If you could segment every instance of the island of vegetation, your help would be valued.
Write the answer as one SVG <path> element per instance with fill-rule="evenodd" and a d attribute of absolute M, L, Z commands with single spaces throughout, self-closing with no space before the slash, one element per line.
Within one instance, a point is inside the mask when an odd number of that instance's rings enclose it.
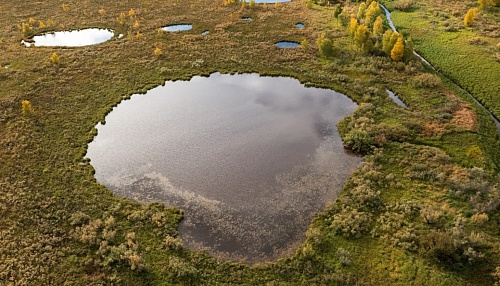
<path fill-rule="evenodd" d="M 295 0 L 285 3 L 261 3 L 223 0 L 23 1 L 3 0 L 0 5 L 0 285 L 496 285 L 500 285 L 500 134 L 489 112 L 500 118 L 500 4 L 498 0 L 460 1 L 433 0 L 359 1 Z M 196 75 L 216 73 L 257 73 L 261 75 L 293 77 L 308 85 L 333 89 L 352 98 L 360 107 L 337 125 L 346 148 L 364 156 L 363 162 L 346 182 L 338 198 L 314 217 L 301 245 L 290 255 L 273 262 L 250 265 L 240 262 L 218 260 L 207 253 L 186 249 L 176 231 L 184 213 L 178 208 L 157 203 L 144 204 L 117 196 L 95 180 L 93 167 L 85 156 L 88 144 L 96 134 L 95 126 L 121 101 L 170 80 L 187 80 Z M 75 30 L 87 28 L 113 29 L 116 37 L 98 45 L 79 47 L 26 47 L 20 43 L 45 32 Z M 193 26 L 189 31 L 170 33 L 160 28 L 185 22 Z M 398 32 L 391 31 L 380 3 L 389 9 Z M 275 44 L 281 41 L 300 43 L 300 48 L 279 49 Z M 398 106 L 388 96 L 386 90 L 394 92 L 409 108 Z M 426 65 L 412 52 L 416 51 L 430 62 Z M 299 21 L 305 28 L 294 27 Z"/>

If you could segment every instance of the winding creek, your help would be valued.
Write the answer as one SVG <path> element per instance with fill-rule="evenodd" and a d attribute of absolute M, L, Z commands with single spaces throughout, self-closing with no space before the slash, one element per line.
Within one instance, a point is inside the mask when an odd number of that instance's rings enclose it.
<path fill-rule="evenodd" d="M 470 93 L 466 90 L 457 85 L 461 90 L 468 94 L 473 101 L 487 112 L 493 120 L 496 125 L 498 131 L 500 134 L 500 120 L 493 115 L 489 110 Z M 397 30 L 391 18 L 391 16 L 390 12 L 384 5 L 380 4 L 379 3 L 380 6 L 384 11 L 387 20 L 390 27 L 393 31 L 397 32 Z M 435 67 L 422 56 L 416 52 L 414 50 L 414 55 L 418 57 L 421 61 L 428 65 L 429 67 L 444 77 L 444 75 L 439 72 Z"/>
<path fill-rule="evenodd" d="M 356 109 L 357 105 L 347 97 L 331 90 L 305 87 L 294 79 L 282 77 L 262 77 L 256 74 L 241 74 L 231 75 L 214 73 L 208 77 L 194 77 L 189 81 L 168 82 L 143 94 L 138 94 L 119 104 L 106 118 L 106 123 L 97 125 L 98 134 L 89 146 L 87 155 L 96 171 L 96 179 L 117 194 L 142 202 L 158 201 L 181 208 L 186 213 L 179 230 L 186 247 L 197 250 L 206 250 L 213 255 L 226 260 L 234 260 L 252 263 L 275 260 L 295 250 L 304 239 L 306 231 L 314 215 L 335 199 L 343 184 L 362 159 L 345 152 L 335 124 Z"/>

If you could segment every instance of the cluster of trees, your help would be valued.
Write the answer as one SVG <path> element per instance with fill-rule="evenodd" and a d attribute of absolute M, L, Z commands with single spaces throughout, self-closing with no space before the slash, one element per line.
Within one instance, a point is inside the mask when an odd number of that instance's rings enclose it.
<path fill-rule="evenodd" d="M 349 33 L 358 48 L 365 53 L 384 54 L 391 57 L 395 61 L 409 60 L 413 55 L 413 49 L 414 47 L 410 37 L 405 40 L 402 34 L 395 32 L 390 29 L 384 30 L 384 20 L 382 15 L 382 11 L 377 1 L 367 0 L 359 5 L 358 11 L 356 16 L 352 15 L 349 22 Z"/>
<path fill-rule="evenodd" d="M 400 33 L 384 28 L 384 19 L 382 11 L 378 2 L 371 0 L 367 0 L 359 5 L 356 16 L 340 6 L 337 6 L 334 13 L 334 17 L 338 19 L 344 26 L 348 26 L 349 35 L 353 38 L 354 42 L 359 50 L 367 54 L 386 55 L 390 57 L 395 61 L 409 61 L 413 56 L 414 47 L 411 38 L 406 39 Z M 324 33 L 317 38 L 318 49 L 321 56 L 326 57 L 332 56 L 334 51 L 332 41 Z"/>

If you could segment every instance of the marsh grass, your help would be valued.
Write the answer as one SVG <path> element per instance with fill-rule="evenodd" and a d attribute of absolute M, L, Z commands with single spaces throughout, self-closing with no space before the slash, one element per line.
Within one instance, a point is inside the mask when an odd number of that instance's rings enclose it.
<path fill-rule="evenodd" d="M 242 12 L 239 5 L 224 5 L 219 1 L 198 0 L 193 1 L 69 1 L 65 10 L 56 0 L 29 2 L 2 1 L 0 12 L 0 62 L 10 68 L 0 67 L 0 143 L 0 226 L 0 283 L 7 281 L 30 285 L 97 284 L 147 285 L 170 284 L 326 285 L 331 284 L 400 285 L 405 284 L 482 285 L 493 284 L 494 261 L 499 261 L 498 210 L 486 208 L 496 203 L 494 186 L 500 158 L 496 128 L 483 111 L 470 107 L 478 119 L 474 128 L 465 129 L 454 123 L 459 105 L 473 104 L 445 78 L 436 86 L 415 88 L 410 80 L 426 72 L 419 62 L 397 63 L 385 57 L 360 54 L 339 22 L 333 19 L 334 6 L 307 9 L 301 0 L 278 4 L 277 9 L 260 6 Z M 195 75 L 215 73 L 258 72 L 263 75 L 292 76 L 311 86 L 332 88 L 349 96 L 363 107 L 338 127 L 345 134 L 355 129 L 363 130 L 373 140 L 365 164 L 352 176 L 339 200 L 317 215 L 303 244 L 295 254 L 273 263 L 251 266 L 230 262 L 222 263 L 204 253 L 191 251 L 179 245 L 177 226 L 182 217 L 181 210 L 158 204 L 144 205 L 117 197 L 95 180 L 92 165 L 84 158 L 88 144 L 96 134 L 95 126 L 121 101 L 170 80 L 186 80 Z M 54 30 L 76 29 L 90 27 L 109 28 L 126 35 L 130 27 L 116 22 L 121 12 L 132 25 L 138 20 L 141 37 L 126 37 L 87 47 L 62 49 L 48 47 L 26 48 L 19 45 L 22 37 L 32 36 L 32 30 L 21 34 L 17 27 L 30 27 L 29 19 L 51 19 L 55 24 Z M 456 51 L 471 52 L 470 45 L 453 44 L 456 39 L 465 41 L 469 38 L 440 32 L 436 40 L 426 38 L 416 30 L 412 36 L 418 49 L 444 70 L 447 63 L 459 71 L 458 52 L 448 59 L 432 47 L 440 38 Z M 436 250 L 418 239 L 440 231 L 456 231 L 455 239 L 473 250 L 457 248 L 458 263 L 444 263 L 432 255 Z M 318 48 L 311 44 L 308 49 L 277 49 L 273 44 L 283 39 L 313 43 L 325 31 L 337 50 L 329 59 L 318 57 Z M 363 213 L 362 218 L 347 226 L 360 232 L 359 236 L 345 237 L 332 231 L 332 219 Z M 421 216 L 401 215 L 413 205 L 442 209 L 444 214 L 428 223 Z M 370 234 L 385 215 L 398 214 L 394 224 L 405 224 L 406 233 L 384 228 L 376 237 Z M 469 54 L 474 65 L 481 66 L 482 88 L 494 88 L 495 79 L 480 55 Z M 168 23 L 193 23 L 193 30 L 180 34 L 157 34 L 157 29 Z M 385 94 L 385 88 L 392 90 L 412 106 L 410 110 L 398 109 Z M 22 116 L 19 104 L 26 97 L 36 109 L 35 117 Z M 489 186 L 485 193 L 460 192 L 460 182 L 472 186 Z M 469 218 L 483 207 L 489 221 L 478 224 L 478 218 Z M 462 85 L 473 91 L 479 81 L 467 75 Z M 56 52 L 64 61 L 55 69 L 47 57 Z M 488 107 L 495 106 L 495 98 L 485 90 L 483 98 Z M 471 228 L 486 241 L 473 244 Z M 459 214 L 465 217 L 463 227 L 456 226 L 454 220 Z M 293 29 L 293 22 L 305 21 L 306 29 Z M 478 147 L 485 157 L 480 160 L 470 150 Z M 341 202 L 349 202 L 351 213 L 343 212 Z M 250 11 L 254 20 L 250 22 L 239 21 Z M 467 174 L 482 174 L 478 180 L 468 180 Z M 470 264 L 468 259 L 482 256 L 482 262 Z M 448 73 L 455 80 L 460 77 L 447 68 Z M 154 56 L 155 48 L 164 51 L 161 56 Z M 127 14 L 132 8 L 134 12 L 134 22 Z M 209 28 L 210 36 L 199 34 Z M 390 240 L 390 233 L 402 243 Z M 348 5 L 343 11 L 355 10 Z M 396 21 L 404 21 L 395 13 Z"/>

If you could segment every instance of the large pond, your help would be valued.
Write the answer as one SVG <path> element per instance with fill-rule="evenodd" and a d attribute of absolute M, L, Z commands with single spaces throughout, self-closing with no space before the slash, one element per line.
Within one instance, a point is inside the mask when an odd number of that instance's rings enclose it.
<path fill-rule="evenodd" d="M 188 81 L 170 82 L 121 103 L 107 116 L 105 125 L 98 124 L 98 135 L 89 146 L 87 155 L 95 169 L 97 180 L 119 195 L 143 202 L 157 201 L 177 206 L 185 211 L 185 217 L 180 226 L 180 236 L 189 248 L 206 251 L 218 257 L 250 263 L 273 260 L 294 250 L 301 243 L 314 214 L 324 209 L 326 203 L 335 199 L 343 183 L 362 159 L 348 154 L 344 149 L 336 128 L 337 122 L 357 109 L 357 105 L 347 97 L 331 90 L 305 87 L 295 79 L 279 77 L 262 77 L 256 74 L 222 75 L 217 73 L 207 77 L 195 77 Z"/>
<path fill-rule="evenodd" d="M 104 29 L 100 29 L 92 28 L 88 29 L 69 31 L 65 31 L 55 32 L 38 35 L 33 37 L 33 42 L 21 42 L 28 47 L 32 45 L 37 46 L 54 46 L 77 47 L 97 44 L 102 43 L 109 40 L 114 36 L 114 32 L 110 30 Z"/>

